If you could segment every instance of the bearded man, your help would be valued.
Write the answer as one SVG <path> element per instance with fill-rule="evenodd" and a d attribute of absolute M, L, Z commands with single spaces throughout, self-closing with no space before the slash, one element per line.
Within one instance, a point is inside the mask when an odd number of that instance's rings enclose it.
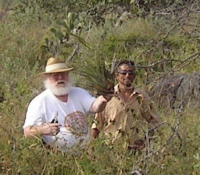
<path fill-rule="evenodd" d="M 95 139 L 101 131 L 113 144 L 118 144 L 123 140 L 127 143 L 127 147 L 135 150 L 144 148 L 145 144 L 145 139 L 146 133 L 154 133 L 152 132 L 161 122 L 160 117 L 158 114 L 154 104 L 150 97 L 143 91 L 135 87 L 133 83 L 135 79 L 136 75 L 134 62 L 128 60 L 124 60 L 119 63 L 116 70 L 116 79 L 118 83 L 114 89 L 115 94 L 107 104 L 105 109 L 100 113 L 96 114 L 94 122 L 92 128 L 92 134 Z"/>
<path fill-rule="evenodd" d="M 73 70 L 73 68 L 67 68 L 64 62 L 57 58 L 51 58 L 47 61 L 46 70 L 41 74 L 45 76 L 44 84 L 46 89 L 40 94 L 33 99 L 29 105 L 27 110 L 25 122 L 23 128 L 25 137 L 35 137 L 39 136 L 42 137 L 43 142 L 51 147 L 55 147 L 63 151 L 67 151 L 76 146 L 81 146 L 87 143 L 89 139 L 89 131 L 86 116 L 88 112 L 94 113 L 101 112 L 105 108 L 107 101 L 105 97 L 101 96 L 95 98 L 89 94 L 86 90 L 76 87 L 72 87 L 69 75 L 69 72 Z"/>

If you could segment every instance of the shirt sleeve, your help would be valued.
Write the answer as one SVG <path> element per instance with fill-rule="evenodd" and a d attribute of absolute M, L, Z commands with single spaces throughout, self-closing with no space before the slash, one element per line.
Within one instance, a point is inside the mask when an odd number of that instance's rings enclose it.
<path fill-rule="evenodd" d="M 42 112 L 42 108 L 41 103 L 37 102 L 39 101 L 33 100 L 29 105 L 27 111 L 24 126 L 23 124 L 23 128 L 25 128 L 29 126 L 38 126 L 43 124 L 44 122 L 44 113 Z"/>
<path fill-rule="evenodd" d="M 100 132 L 102 130 L 104 125 L 105 119 L 105 110 L 100 113 L 96 113 L 95 118 L 92 124 L 92 129 L 96 129 L 95 128 L 99 130 Z"/>
<path fill-rule="evenodd" d="M 161 120 L 156 108 L 154 103 L 151 99 L 147 94 L 144 94 L 144 98 L 142 103 L 141 110 L 142 117 L 149 123 L 149 127 L 150 129 L 155 127 L 159 125 L 161 122 Z"/>
<path fill-rule="evenodd" d="M 85 113 L 88 113 L 90 109 L 92 104 L 95 100 L 96 98 L 92 96 L 89 92 L 83 89 L 80 89 L 80 95 L 79 93 L 80 97 L 78 98 L 80 98 L 82 106 L 83 106 L 85 111 L 87 112 Z"/>

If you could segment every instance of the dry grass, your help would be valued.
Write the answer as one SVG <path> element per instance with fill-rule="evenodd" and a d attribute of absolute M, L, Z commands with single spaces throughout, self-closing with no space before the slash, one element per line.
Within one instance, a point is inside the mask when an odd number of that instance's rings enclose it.
<path fill-rule="evenodd" d="M 200 120 L 199 116 L 200 112 L 198 107 L 190 106 L 185 106 L 184 110 L 170 110 L 160 107 L 159 111 L 164 122 L 160 127 L 160 133 L 156 133 L 155 138 L 150 147 L 147 147 L 144 151 L 135 153 L 127 150 L 124 146 L 124 142 L 114 146 L 112 145 L 106 146 L 103 144 L 104 138 L 97 139 L 84 151 L 77 150 L 76 154 L 58 152 L 55 150 L 49 150 L 43 147 L 39 139 L 28 140 L 23 137 L 22 128 L 28 103 L 32 98 L 42 90 L 42 84 L 37 74 L 43 70 L 44 64 L 49 54 L 40 49 L 41 44 L 46 36 L 49 37 L 49 27 L 54 26 L 55 21 L 46 15 L 38 21 L 36 17 L 32 14 L 18 14 L 18 16 L 7 16 L 4 20 L 0 21 L 0 86 L 0 95 L 1 99 L 0 106 L 0 174 L 4 175 L 19 174 L 39 174 L 52 175 L 56 174 L 63 175 L 80 174 L 89 175 L 96 174 L 101 175 L 105 174 L 114 175 L 119 174 L 124 175 L 129 174 L 134 171 L 141 171 L 145 174 L 157 175 L 174 174 L 189 174 L 198 175 L 200 168 L 200 152 L 199 148 L 200 142 Z M 116 57 L 116 59 L 128 58 L 135 61 L 140 65 L 148 67 L 138 69 L 138 75 L 137 84 L 143 84 L 148 73 L 150 72 L 154 80 L 162 74 L 167 72 L 170 68 L 165 65 L 153 66 L 149 68 L 147 64 L 152 64 L 155 62 L 168 57 L 183 60 L 182 55 L 186 56 L 199 51 L 195 37 L 189 39 L 180 35 L 179 28 L 174 31 L 169 40 L 163 41 L 163 37 L 167 35 L 169 27 L 164 26 L 166 21 L 160 21 L 160 33 L 155 33 L 155 24 L 153 20 L 147 22 L 134 18 L 124 25 L 115 30 L 110 23 L 105 26 L 94 27 L 89 30 L 83 30 L 82 36 L 92 50 L 90 50 L 81 45 L 77 56 L 75 58 L 73 63 L 79 69 L 83 66 L 84 60 L 96 58 L 106 58 L 106 63 L 110 64 L 110 60 Z M 198 58 L 179 70 L 184 73 L 199 71 L 199 63 Z M 86 82 L 79 74 L 75 74 L 77 85 L 81 82 Z M 187 80 L 184 87 L 188 87 L 189 90 L 190 88 Z M 187 93 L 181 94 L 182 91 L 176 92 L 185 97 Z M 93 152 L 88 153 L 91 147 L 95 148 Z M 199 104 L 198 100 L 195 104 Z M 194 81 L 199 86 L 198 82 Z"/>

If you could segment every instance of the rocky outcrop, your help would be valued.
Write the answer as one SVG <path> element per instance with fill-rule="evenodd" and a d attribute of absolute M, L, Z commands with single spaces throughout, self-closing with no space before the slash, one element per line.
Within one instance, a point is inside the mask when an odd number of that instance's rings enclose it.
<path fill-rule="evenodd" d="M 200 72 L 196 72 L 198 73 L 184 74 L 179 74 L 171 76 L 166 77 L 158 81 L 154 86 L 150 88 L 149 93 L 149 94 L 152 98 L 158 105 L 158 107 L 168 109 L 170 109 L 168 108 L 182 110 L 187 106 L 191 106 L 200 107 Z"/>

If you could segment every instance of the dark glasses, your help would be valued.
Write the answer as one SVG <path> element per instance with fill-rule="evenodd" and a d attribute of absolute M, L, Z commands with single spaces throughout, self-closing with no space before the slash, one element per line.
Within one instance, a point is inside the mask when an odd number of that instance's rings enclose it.
<path fill-rule="evenodd" d="M 123 75 L 129 74 L 130 75 L 134 75 L 136 73 L 133 71 L 127 71 L 121 70 L 117 72 Z"/>

